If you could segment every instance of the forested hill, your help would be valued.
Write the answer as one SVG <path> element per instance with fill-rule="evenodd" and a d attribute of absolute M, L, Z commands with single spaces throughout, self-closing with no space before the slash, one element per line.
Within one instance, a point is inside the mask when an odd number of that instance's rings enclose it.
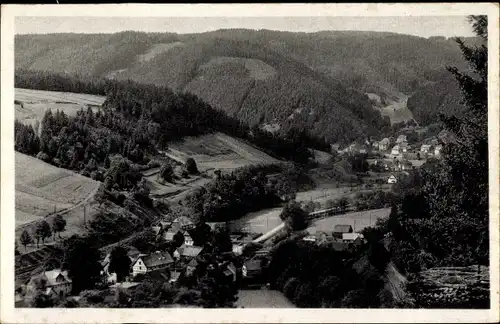
<path fill-rule="evenodd" d="M 123 32 L 114 34 L 75 34 L 19 35 L 15 39 L 16 69 L 37 70 L 113 78 L 167 86 L 174 90 L 191 92 L 218 109 L 251 125 L 258 125 L 286 132 L 289 128 L 307 129 L 330 142 L 340 141 L 347 142 L 361 136 L 376 135 L 388 124 L 373 107 L 365 93 L 373 93 L 389 98 L 402 92 L 409 95 L 418 90 L 432 92 L 430 85 L 443 79 L 446 65 L 464 67 L 458 48 L 452 40 L 437 38 L 428 39 L 391 33 L 361 32 L 340 32 L 294 33 L 263 30 L 258 31 L 239 29 L 193 34 Z"/>

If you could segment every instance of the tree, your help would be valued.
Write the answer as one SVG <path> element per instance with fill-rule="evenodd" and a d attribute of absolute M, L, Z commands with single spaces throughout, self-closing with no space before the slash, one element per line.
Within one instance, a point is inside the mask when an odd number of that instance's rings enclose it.
<path fill-rule="evenodd" d="M 72 291 L 76 294 L 85 289 L 91 289 L 95 287 L 97 283 L 101 281 L 100 275 L 101 267 L 99 250 L 93 246 L 94 243 L 92 239 L 79 237 L 75 235 L 70 238 L 65 242 L 63 266 L 63 269 L 68 271 L 68 275 L 72 280 Z"/>
<path fill-rule="evenodd" d="M 219 227 L 215 229 L 213 237 L 213 246 L 216 252 L 228 252 L 232 251 L 232 243 L 230 237 L 229 230 L 225 227 Z"/>
<path fill-rule="evenodd" d="M 61 232 L 65 230 L 66 224 L 66 220 L 62 217 L 63 216 L 59 214 L 55 216 L 52 222 L 52 230 L 55 237 L 55 233 L 57 233 L 59 237 L 60 238 L 61 238 L 60 233 Z"/>
<path fill-rule="evenodd" d="M 345 213 L 349 204 L 349 201 L 344 197 L 343 197 L 337 200 L 337 207 L 339 208 L 339 212 L 341 213 Z"/>
<path fill-rule="evenodd" d="M 445 130 L 451 134 L 451 141 L 443 143 L 442 158 L 436 171 L 425 173 L 426 183 L 423 190 L 428 202 L 431 225 L 427 231 L 421 231 L 430 244 L 428 250 L 440 259 L 446 259 L 448 264 L 467 263 L 489 264 L 489 238 L 488 155 L 488 50 L 486 46 L 487 38 L 487 16 L 470 16 L 469 19 L 477 35 L 482 38 L 484 45 L 470 47 L 457 37 L 456 41 L 473 74 L 466 74 L 453 67 L 447 69 L 453 74 L 461 90 L 466 111 L 460 116 L 440 116 Z"/>
<path fill-rule="evenodd" d="M 186 160 L 185 165 L 186 171 L 190 174 L 197 174 L 198 172 L 197 166 L 195 160 L 191 157 Z"/>
<path fill-rule="evenodd" d="M 20 241 L 21 243 L 24 247 L 26 253 L 26 249 L 27 245 L 35 243 L 34 242 L 32 237 L 27 230 L 23 230 L 23 231 L 20 237 Z"/>
<path fill-rule="evenodd" d="M 293 230 L 301 230 L 307 227 L 307 222 L 308 214 L 301 208 L 299 203 L 295 201 L 291 201 L 284 207 L 280 215 L 280 219 L 286 222 L 287 227 Z"/>
<path fill-rule="evenodd" d="M 173 180 L 174 176 L 174 170 L 171 164 L 167 162 L 165 163 L 164 163 L 160 169 L 159 175 L 161 178 L 162 179 L 168 182 L 170 182 Z"/>
<path fill-rule="evenodd" d="M 185 240 L 184 234 L 180 231 L 178 231 L 173 237 L 174 246 L 177 247 L 179 247 L 183 245 Z"/>
<path fill-rule="evenodd" d="M 41 221 L 37 223 L 35 234 L 36 234 L 37 242 L 37 248 L 38 246 L 39 240 L 41 239 L 43 244 L 45 244 L 45 239 L 51 236 L 52 232 L 50 226 L 48 222 L 44 220 Z"/>
<path fill-rule="evenodd" d="M 126 249 L 120 246 L 116 246 L 111 252 L 110 259 L 109 271 L 112 273 L 116 273 L 117 278 L 117 282 L 121 282 L 125 280 L 125 278 L 129 275 L 130 271 L 131 261 L 127 253 Z"/>

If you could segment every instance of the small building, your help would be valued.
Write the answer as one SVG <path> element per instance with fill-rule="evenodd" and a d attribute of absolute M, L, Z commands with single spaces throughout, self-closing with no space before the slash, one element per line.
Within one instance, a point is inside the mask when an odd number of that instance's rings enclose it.
<path fill-rule="evenodd" d="M 359 245 L 363 244 L 364 240 L 364 238 L 362 234 L 360 233 L 343 233 L 342 236 L 342 242 L 346 243 L 350 243 L 355 245 Z"/>
<path fill-rule="evenodd" d="M 378 144 L 378 149 L 381 151 L 387 151 L 391 142 L 389 138 L 383 138 Z"/>
<path fill-rule="evenodd" d="M 429 144 L 423 144 L 421 147 L 420 152 L 423 153 L 427 154 L 431 151 L 431 147 L 433 147 Z"/>
<path fill-rule="evenodd" d="M 132 266 L 132 272 L 133 276 L 140 274 L 145 274 L 152 271 L 165 268 L 173 264 L 174 260 L 173 259 L 168 252 L 162 252 L 158 251 L 147 255 L 143 255 L 139 256 Z"/>
<path fill-rule="evenodd" d="M 245 261 L 242 267 L 242 273 L 243 277 L 250 278 L 259 277 L 262 273 L 262 261 L 259 259 L 253 259 Z"/>
<path fill-rule="evenodd" d="M 198 265 L 198 262 L 196 258 L 194 258 L 187 264 L 186 269 L 186 276 L 191 276 L 194 272 L 196 269 Z"/>
<path fill-rule="evenodd" d="M 333 237 L 341 239 L 343 233 L 352 233 L 353 231 L 353 229 L 351 225 L 337 224 L 339 225 L 335 225 L 333 231 Z"/>
<path fill-rule="evenodd" d="M 400 155 L 401 151 L 400 152 L 400 147 L 399 145 L 395 145 L 392 149 L 391 151 L 391 155 L 395 156 Z"/>
<path fill-rule="evenodd" d="M 399 135 L 396 141 L 396 143 L 400 143 L 407 142 L 407 136 L 405 135 Z"/>
<path fill-rule="evenodd" d="M 244 245 L 240 243 L 233 243 L 232 248 L 232 252 L 236 255 L 241 255 L 243 253 L 243 249 Z"/>
<path fill-rule="evenodd" d="M 173 221 L 171 227 L 180 227 L 180 229 L 185 230 L 191 230 L 195 228 L 195 224 L 194 223 L 191 219 L 186 216 L 180 216 Z"/>
<path fill-rule="evenodd" d="M 194 246 L 194 241 L 193 239 L 187 231 L 185 232 L 184 233 L 184 243 L 185 245 L 190 247 Z"/>
<path fill-rule="evenodd" d="M 166 242 L 170 242 L 174 240 L 174 237 L 177 232 L 173 232 L 170 228 L 168 231 L 164 232 L 163 237 Z"/>
<path fill-rule="evenodd" d="M 203 249 L 202 247 L 194 246 L 189 246 L 185 244 L 178 248 L 174 251 L 173 256 L 176 259 L 188 259 L 195 258 L 200 254 Z"/>
<path fill-rule="evenodd" d="M 317 238 L 316 237 L 312 235 L 309 235 L 302 238 L 303 241 L 312 242 L 316 242 L 317 240 Z"/>
<path fill-rule="evenodd" d="M 395 176 L 393 175 L 391 175 L 388 179 L 388 183 L 391 184 L 397 183 L 397 180 Z"/>
<path fill-rule="evenodd" d="M 44 287 L 46 295 L 52 297 L 63 297 L 71 293 L 72 285 L 72 280 L 68 276 L 68 271 L 62 271 L 59 269 L 55 269 L 50 271 L 45 271 L 38 275 L 31 278 L 27 285 L 27 291 L 35 291 L 38 287 L 37 286 L 37 282 L 43 282 Z"/>

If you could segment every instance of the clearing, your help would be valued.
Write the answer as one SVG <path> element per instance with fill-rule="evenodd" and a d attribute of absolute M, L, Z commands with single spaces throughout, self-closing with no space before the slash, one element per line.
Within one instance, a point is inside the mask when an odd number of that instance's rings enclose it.
<path fill-rule="evenodd" d="M 232 170 L 240 167 L 257 164 L 268 164 L 280 162 L 277 159 L 273 158 L 241 140 L 222 133 L 217 133 L 194 137 L 188 137 L 180 142 L 170 144 L 168 151 L 164 152 L 171 158 L 175 159 L 180 162 L 184 162 L 187 158 L 192 157 L 195 161 L 200 172 L 217 169 Z"/>
<path fill-rule="evenodd" d="M 15 211 L 16 227 L 35 221 L 55 212 L 67 211 L 85 202 L 93 196 L 99 187 L 100 182 L 91 179 L 67 170 L 55 167 L 36 158 L 17 152 L 15 152 Z"/>
<path fill-rule="evenodd" d="M 69 116 L 75 116 L 78 111 L 82 108 L 86 109 L 85 106 L 96 107 L 101 106 L 105 100 L 105 96 L 99 96 L 87 94 L 63 92 L 35 90 L 18 88 L 15 88 L 15 100 L 20 103 L 15 103 L 15 118 L 26 124 L 35 125 L 36 121 L 41 122 L 46 111 L 50 109 L 53 113 L 57 110 L 62 111 Z"/>

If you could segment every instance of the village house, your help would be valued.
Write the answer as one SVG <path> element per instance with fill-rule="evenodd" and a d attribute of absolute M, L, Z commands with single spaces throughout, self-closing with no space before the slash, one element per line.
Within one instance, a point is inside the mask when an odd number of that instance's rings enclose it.
<path fill-rule="evenodd" d="M 437 145 L 434 150 L 434 154 L 437 158 L 438 157 L 441 155 L 441 151 L 443 147 L 442 145 Z"/>
<path fill-rule="evenodd" d="M 381 151 L 387 151 L 391 142 L 389 139 L 390 138 L 385 138 L 381 140 L 378 145 L 378 149 Z"/>
<path fill-rule="evenodd" d="M 345 233 L 352 233 L 353 231 L 353 229 L 351 225 L 337 224 L 339 225 L 335 225 L 333 231 L 333 237 L 338 239 L 342 239 L 342 234 Z"/>
<path fill-rule="evenodd" d="M 185 231 L 194 229 L 195 228 L 195 224 L 194 223 L 191 219 L 186 216 L 182 216 L 177 218 L 172 222 L 171 228 L 179 230 L 180 229 Z"/>
<path fill-rule="evenodd" d="M 147 255 L 140 255 L 137 259 L 132 266 L 132 272 L 133 276 L 137 276 L 139 274 L 145 274 L 152 271 L 166 268 L 170 266 L 175 262 L 168 252 L 162 252 L 158 251 Z"/>
<path fill-rule="evenodd" d="M 395 176 L 393 175 L 391 175 L 388 179 L 388 181 L 386 181 L 390 184 L 393 184 L 397 182 L 397 180 Z"/>
<path fill-rule="evenodd" d="M 170 270 L 170 277 L 168 282 L 171 284 L 176 284 L 179 279 L 181 275 L 181 272 L 176 270 L 172 270 L 171 272 Z"/>
<path fill-rule="evenodd" d="M 45 271 L 38 275 L 31 278 L 27 285 L 27 292 L 33 292 L 40 288 L 40 282 L 43 286 L 44 294 L 52 298 L 63 297 L 69 295 L 71 291 L 72 287 L 72 280 L 68 276 L 68 271 L 62 271 L 59 269 L 53 269 L 55 270 Z"/>
<path fill-rule="evenodd" d="M 173 254 L 174 259 L 188 259 L 195 258 L 200 254 L 203 249 L 202 247 L 193 246 L 189 246 L 185 244 L 175 250 Z"/>
<path fill-rule="evenodd" d="M 407 136 L 405 135 L 399 135 L 396 141 L 396 143 L 400 143 L 407 142 Z"/>
<path fill-rule="evenodd" d="M 194 271 L 195 271 L 197 266 L 198 266 L 198 262 L 196 258 L 194 258 L 187 264 L 186 269 L 186 276 L 190 276 L 193 275 Z"/>
<path fill-rule="evenodd" d="M 433 147 L 429 144 L 423 144 L 421 147 L 420 152 L 426 154 L 427 154 L 431 151 L 431 147 Z"/>
<path fill-rule="evenodd" d="M 343 233 L 342 236 L 342 242 L 347 243 L 353 244 L 358 246 L 364 243 L 364 238 L 362 234 L 360 233 Z"/>
<path fill-rule="evenodd" d="M 190 247 L 194 246 L 194 241 L 190 234 L 186 231 L 185 233 L 184 231 L 184 244 L 189 247 Z"/>
<path fill-rule="evenodd" d="M 303 241 L 312 242 L 316 242 L 317 238 L 315 236 L 311 235 L 308 235 L 302 238 Z"/>
<path fill-rule="evenodd" d="M 395 145 L 392 149 L 391 151 L 391 155 L 396 156 L 400 155 L 401 151 L 400 152 L 400 147 L 399 145 Z"/>

